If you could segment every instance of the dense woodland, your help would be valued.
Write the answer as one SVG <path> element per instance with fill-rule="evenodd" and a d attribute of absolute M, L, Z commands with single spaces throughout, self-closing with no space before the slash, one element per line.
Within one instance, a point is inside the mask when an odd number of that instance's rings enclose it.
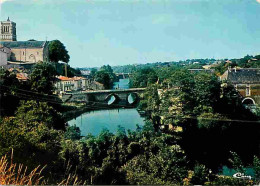
<path fill-rule="evenodd" d="M 132 70 L 131 85 L 135 87 L 147 87 L 144 97 L 139 104 L 139 108 L 145 111 L 148 115 L 146 124 L 142 127 L 137 126 L 136 131 L 126 131 L 120 126 L 114 135 L 105 129 L 97 136 L 89 135 L 85 137 L 81 137 L 79 128 L 66 125 L 62 113 L 64 109 L 60 101 L 53 93 L 54 88 L 52 83 L 56 74 L 55 65 L 44 63 L 38 63 L 33 69 L 28 82 L 19 82 L 14 74 L 2 69 L 0 71 L 0 100 L 1 115 L 0 130 L 0 157 L 6 155 L 10 159 L 13 150 L 13 157 L 12 162 L 21 163 L 28 168 L 28 172 L 39 166 L 43 169 L 41 173 L 42 178 L 39 183 L 44 184 L 175 184 L 188 185 L 192 184 L 237 185 L 249 185 L 258 184 L 260 179 L 259 140 L 259 110 L 253 112 L 243 107 L 239 96 L 235 89 L 228 83 L 221 85 L 216 74 L 200 73 L 190 73 L 185 66 L 177 64 L 161 67 L 144 67 Z M 218 175 L 223 165 L 227 165 L 239 172 L 245 172 L 245 168 L 249 166 L 253 168 L 255 176 L 251 179 L 239 179 Z M 110 66 L 104 66 L 101 70 L 92 72 L 95 79 L 109 86 L 115 77 Z M 221 72 L 231 64 L 223 63 L 216 67 L 216 71 Z M 237 66 L 246 67 L 242 62 L 236 62 Z M 165 127 L 171 125 L 171 130 Z"/>

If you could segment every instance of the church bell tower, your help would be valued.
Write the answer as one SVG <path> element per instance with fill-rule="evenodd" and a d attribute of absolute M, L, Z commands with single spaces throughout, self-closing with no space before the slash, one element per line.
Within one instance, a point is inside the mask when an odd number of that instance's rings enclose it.
<path fill-rule="evenodd" d="M 0 32 L 0 41 L 6 41 L 8 42 L 13 41 L 17 41 L 16 30 L 16 23 L 15 23 L 11 21 L 10 22 L 9 16 L 7 20 L 8 21 L 1 21 L 0 24 L 1 29 Z"/>

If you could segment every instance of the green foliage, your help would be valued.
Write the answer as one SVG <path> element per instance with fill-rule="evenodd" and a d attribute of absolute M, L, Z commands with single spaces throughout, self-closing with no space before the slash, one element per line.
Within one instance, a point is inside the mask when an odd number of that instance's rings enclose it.
<path fill-rule="evenodd" d="M 256 156 L 254 156 L 253 163 L 253 167 L 255 174 L 255 178 L 256 180 L 260 180 L 260 159 Z"/>
<path fill-rule="evenodd" d="M 41 123 L 45 125 L 49 128 L 60 129 L 64 129 L 64 123 L 61 117 L 60 113 L 58 113 L 55 109 L 44 102 L 28 101 L 21 101 L 20 105 L 17 110 L 15 117 L 17 122 L 21 124 L 23 123 L 24 125 L 29 127 L 32 128 L 39 123 Z"/>
<path fill-rule="evenodd" d="M 150 153 L 145 155 L 139 155 L 130 160 L 126 165 L 124 165 L 123 169 L 126 173 L 127 181 L 131 184 L 152 184 L 150 185 L 159 184 L 177 184 L 181 182 L 187 175 L 186 164 L 185 158 L 181 152 L 177 150 L 174 146 L 170 147 L 171 146 L 162 148 L 158 151 L 158 154 L 154 153 Z"/>
<path fill-rule="evenodd" d="M 92 68 L 90 74 L 91 77 L 95 77 L 95 75 L 97 71 L 97 69 L 96 68 Z"/>
<path fill-rule="evenodd" d="M 19 103 L 19 100 L 17 96 L 14 95 L 17 93 L 17 88 L 22 88 L 15 74 L 3 69 L 0 69 L 0 116 L 6 116 L 13 115 Z"/>
<path fill-rule="evenodd" d="M 113 70 L 110 65 L 103 65 L 100 69 L 100 71 L 105 71 L 110 74 L 114 73 L 113 72 Z"/>
<path fill-rule="evenodd" d="M 50 94 L 54 91 L 54 83 L 55 79 L 56 71 L 53 65 L 48 63 L 37 63 L 34 67 L 31 74 L 30 75 L 30 79 L 31 89 L 39 93 Z"/>
<path fill-rule="evenodd" d="M 81 137 L 81 132 L 78 126 L 77 128 L 74 124 L 74 126 L 70 126 L 66 127 L 66 130 L 64 134 L 65 139 L 75 140 L 79 140 Z"/>
<path fill-rule="evenodd" d="M 215 128 L 219 128 L 223 125 L 220 124 L 224 122 L 223 121 L 227 120 L 227 118 L 221 115 L 221 114 L 209 112 L 207 113 L 205 112 L 200 115 L 199 114 L 198 121 L 198 127 L 200 128 L 204 128 L 211 129 L 215 127 Z M 227 122 L 226 123 L 227 125 Z"/>
<path fill-rule="evenodd" d="M 54 62 L 58 63 L 56 62 L 62 61 L 68 63 L 70 58 L 70 57 L 67 50 L 66 49 L 63 43 L 62 43 L 58 40 L 54 40 L 50 42 L 48 46 L 49 48 L 49 57 L 50 61 Z"/>
<path fill-rule="evenodd" d="M 11 151 L 12 148 L 15 152 L 15 160 L 22 162 L 30 167 L 34 167 L 40 164 L 49 164 L 56 159 L 59 151 L 59 141 L 61 138 L 60 132 L 54 129 L 50 128 L 44 123 L 42 123 L 36 120 L 31 120 L 27 122 L 24 122 L 19 119 L 15 117 L 13 118 L 6 118 L 1 122 L 0 127 L 0 154 L 4 154 Z"/>
<path fill-rule="evenodd" d="M 205 166 L 205 165 L 196 164 L 194 168 L 194 174 L 191 179 L 191 183 L 195 185 L 202 185 L 208 180 L 208 176 L 209 174 L 208 170 Z"/>
<path fill-rule="evenodd" d="M 92 72 L 92 76 L 94 73 L 94 79 L 98 82 L 103 84 L 105 88 L 105 89 L 109 89 L 113 84 L 113 82 L 117 81 L 117 78 L 115 74 L 114 74 L 112 69 L 111 66 L 107 65 L 105 65 L 101 67 L 99 71 L 98 71 L 93 70 Z"/>
<path fill-rule="evenodd" d="M 95 80 L 100 83 L 104 85 L 105 89 L 109 89 L 110 85 L 110 77 L 108 73 L 104 71 L 99 71 L 95 73 Z"/>
<path fill-rule="evenodd" d="M 143 68 L 145 69 L 140 69 L 134 72 L 131 80 L 132 82 L 132 86 L 135 87 L 146 87 L 151 84 L 155 83 L 158 79 L 158 78 L 155 71 L 153 70 L 155 69 L 149 68 Z"/>
<path fill-rule="evenodd" d="M 243 185 L 241 186 L 248 185 L 255 185 L 253 181 L 248 179 L 239 179 L 227 176 L 218 176 L 217 178 L 212 181 L 213 182 L 208 183 L 208 185 Z"/>
<path fill-rule="evenodd" d="M 232 166 L 236 171 L 241 173 L 245 173 L 245 171 L 244 166 L 242 161 L 236 152 L 230 152 L 232 156 L 231 159 L 228 160 L 231 162 Z"/>

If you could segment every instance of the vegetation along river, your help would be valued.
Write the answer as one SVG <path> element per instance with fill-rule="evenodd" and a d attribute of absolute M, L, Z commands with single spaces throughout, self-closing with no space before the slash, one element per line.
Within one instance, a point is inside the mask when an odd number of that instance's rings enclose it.
<path fill-rule="evenodd" d="M 93 135 L 98 135 L 103 129 L 107 129 L 111 132 L 115 133 L 117 131 L 118 127 L 119 126 L 124 127 L 126 130 L 131 129 L 129 130 L 134 130 L 136 129 L 136 125 L 143 126 L 144 124 L 144 118 L 140 116 L 136 109 L 134 108 L 129 109 L 125 109 L 121 108 L 123 109 L 117 109 L 99 110 L 91 111 L 87 112 L 76 118 L 68 122 L 70 126 L 75 125 L 80 128 L 82 137 L 83 136 L 85 136 L 90 133 Z M 113 89 L 128 89 L 129 87 L 129 79 L 120 79 L 119 82 L 114 83 Z"/>

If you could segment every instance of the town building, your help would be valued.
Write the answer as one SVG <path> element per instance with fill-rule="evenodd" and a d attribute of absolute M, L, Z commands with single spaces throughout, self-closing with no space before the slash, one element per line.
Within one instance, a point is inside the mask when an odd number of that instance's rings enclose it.
<path fill-rule="evenodd" d="M 234 86 L 243 98 L 242 102 L 245 104 L 256 104 L 260 105 L 260 68 L 232 68 L 234 69 L 229 68 L 220 78 L 220 80 L 229 82 L 234 85 Z"/>
<path fill-rule="evenodd" d="M 7 21 L 1 21 L 0 44 L 0 50 L 7 52 L 8 56 L 7 61 L 8 59 L 8 64 L 32 64 L 36 63 L 40 61 L 49 61 L 48 46 L 49 42 L 45 41 L 37 41 L 33 40 L 25 41 L 17 41 L 16 30 L 16 23 L 12 22 L 8 17 Z"/>
<path fill-rule="evenodd" d="M 58 76 L 55 84 L 56 92 L 56 93 L 60 94 L 61 93 L 77 91 L 94 90 L 104 90 L 104 85 L 102 84 L 87 78 L 83 77 L 72 77 Z"/>

